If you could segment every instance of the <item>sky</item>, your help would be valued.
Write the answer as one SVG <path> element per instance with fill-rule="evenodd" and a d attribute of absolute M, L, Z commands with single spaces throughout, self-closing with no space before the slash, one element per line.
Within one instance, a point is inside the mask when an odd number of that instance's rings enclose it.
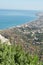
<path fill-rule="evenodd" d="M 23 10 L 43 10 L 43 0 L 0 0 L 0 9 L 10 9 Z"/>

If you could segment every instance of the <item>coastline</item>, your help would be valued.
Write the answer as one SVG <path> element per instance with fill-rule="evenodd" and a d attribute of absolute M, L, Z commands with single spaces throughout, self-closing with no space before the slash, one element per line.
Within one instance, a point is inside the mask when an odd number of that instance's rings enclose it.
<path fill-rule="evenodd" d="M 30 23 L 35 21 L 39 19 L 41 17 L 40 14 L 41 13 L 37 13 L 35 14 L 36 18 L 36 19 L 29 21 L 28 21 L 25 23 L 19 25 L 13 26 L 7 28 L 1 29 L 0 30 L 12 29 L 12 28 L 21 27 L 25 25 L 30 24 Z"/>
<path fill-rule="evenodd" d="M 32 22 L 33 22 L 39 19 L 40 17 L 41 16 L 37 16 L 37 18 L 33 20 L 20 25 L 14 26 L 8 28 L 6 29 L 10 29 L 18 27 L 18 28 L 31 23 Z M 35 13 L 35 15 L 36 15 L 36 14 Z M 4 30 L 5 30 L 5 29 L 4 28 Z"/>

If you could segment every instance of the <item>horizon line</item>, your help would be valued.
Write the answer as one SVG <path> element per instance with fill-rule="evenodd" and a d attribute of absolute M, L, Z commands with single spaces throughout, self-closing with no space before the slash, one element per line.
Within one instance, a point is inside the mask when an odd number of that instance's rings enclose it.
<path fill-rule="evenodd" d="M 33 9 L 0 9 L 1 10 L 20 10 L 25 11 L 23 10 L 30 11 L 28 10 L 39 11 L 43 11 L 43 10 Z"/>

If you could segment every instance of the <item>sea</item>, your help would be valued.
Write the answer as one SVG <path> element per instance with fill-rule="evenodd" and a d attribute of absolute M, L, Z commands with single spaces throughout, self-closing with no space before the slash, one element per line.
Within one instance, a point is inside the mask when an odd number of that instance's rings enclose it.
<path fill-rule="evenodd" d="M 9 29 L 7 28 L 18 26 L 24 24 L 28 22 L 30 22 L 36 19 L 37 18 L 36 13 L 39 11 L 33 10 L 0 10 L 0 29 Z"/>

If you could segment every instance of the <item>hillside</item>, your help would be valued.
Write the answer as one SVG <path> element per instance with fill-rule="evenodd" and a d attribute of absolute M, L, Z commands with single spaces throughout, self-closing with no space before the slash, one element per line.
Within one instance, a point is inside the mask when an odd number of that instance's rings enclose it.
<path fill-rule="evenodd" d="M 42 60 L 43 62 L 43 15 L 41 16 L 36 20 L 26 24 L 24 24 L 20 26 L 15 27 L 4 30 L 0 31 L 0 34 L 6 38 L 10 40 L 9 41 L 13 44 L 16 43 L 17 44 L 21 44 L 25 51 L 29 51 L 30 53 L 31 55 L 31 53 L 34 54 L 38 54 L 38 55 L 41 61 Z"/>
<path fill-rule="evenodd" d="M 9 45 L 5 43 L 2 44 L 0 41 L 0 65 L 43 65 L 43 62 L 39 61 L 39 57 L 35 54 L 36 55 L 31 55 L 27 52 L 24 51 L 21 45 L 15 45 L 17 44 L 11 45 Z"/>

